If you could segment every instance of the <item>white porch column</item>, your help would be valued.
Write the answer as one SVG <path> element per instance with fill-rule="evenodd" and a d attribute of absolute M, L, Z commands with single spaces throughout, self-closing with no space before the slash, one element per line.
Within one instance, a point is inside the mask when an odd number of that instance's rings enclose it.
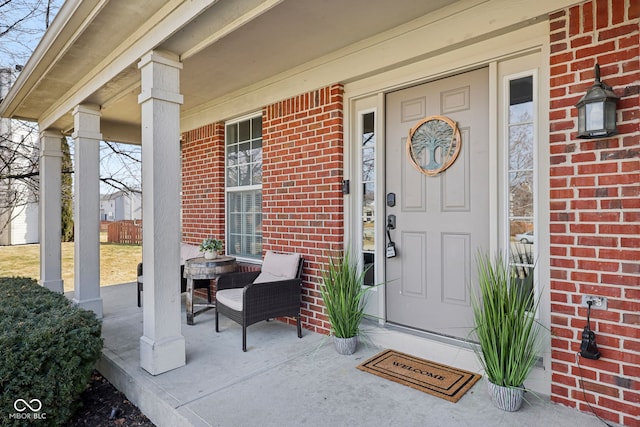
<path fill-rule="evenodd" d="M 54 292 L 63 293 L 64 289 L 62 277 L 61 258 L 61 167 L 63 154 L 61 150 L 61 134 L 50 131 L 43 131 L 40 135 L 40 176 L 39 202 L 40 266 L 40 284 Z"/>
<path fill-rule="evenodd" d="M 139 97 L 142 115 L 142 174 L 143 196 L 143 254 L 144 276 L 143 309 L 143 335 L 140 340 L 140 362 L 143 369 L 154 375 L 182 366 L 186 363 L 185 340 L 181 333 L 180 304 L 180 189 L 181 185 L 180 162 L 180 107 L 183 99 L 179 91 L 180 63 L 177 55 L 167 52 L 151 51 L 140 59 L 139 66 L 141 73 L 141 93 Z"/>
<path fill-rule="evenodd" d="M 74 131 L 72 135 L 75 141 L 74 212 L 74 275 L 75 292 L 73 300 L 75 304 L 82 308 L 94 311 L 98 318 L 102 318 L 103 312 L 103 303 L 100 294 L 100 201 L 99 178 L 100 165 L 99 160 L 99 144 L 102 138 L 100 131 L 100 111 L 98 106 L 90 105 L 79 105 L 73 109 L 74 125 Z"/>

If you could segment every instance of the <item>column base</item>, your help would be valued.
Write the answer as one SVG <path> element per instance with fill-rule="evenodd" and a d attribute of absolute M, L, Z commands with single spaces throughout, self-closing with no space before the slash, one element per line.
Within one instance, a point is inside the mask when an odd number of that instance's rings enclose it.
<path fill-rule="evenodd" d="M 98 319 L 103 319 L 103 300 L 99 296 L 99 298 L 80 300 L 73 298 L 72 300 L 75 305 L 83 309 L 93 311 Z"/>
<path fill-rule="evenodd" d="M 63 280 L 59 279 L 55 280 L 46 280 L 41 282 L 41 285 L 46 288 L 54 292 L 60 293 L 64 293 L 64 284 Z"/>
<path fill-rule="evenodd" d="M 140 337 L 140 363 L 141 367 L 152 375 L 157 375 L 186 365 L 186 346 L 184 337 L 181 335 L 172 337 L 159 341 L 155 341 L 145 336 Z"/>

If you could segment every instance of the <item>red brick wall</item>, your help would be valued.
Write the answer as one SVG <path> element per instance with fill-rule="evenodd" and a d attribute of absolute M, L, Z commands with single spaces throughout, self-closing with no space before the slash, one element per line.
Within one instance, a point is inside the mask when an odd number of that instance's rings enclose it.
<path fill-rule="evenodd" d="M 224 124 L 218 123 L 204 126 L 200 128 L 184 133 L 182 137 L 182 231 L 183 241 L 194 244 L 199 244 L 206 237 L 213 237 L 224 240 L 225 234 L 224 222 L 225 218 L 224 180 Z"/>
<path fill-rule="evenodd" d="M 264 248 L 276 251 L 302 253 L 305 259 L 302 317 L 304 327 L 322 333 L 329 333 L 330 326 L 323 311 L 318 285 L 321 281 L 321 268 L 329 252 L 342 249 L 344 238 L 343 196 L 341 192 L 341 184 L 343 177 L 343 86 L 334 85 L 273 104 L 263 109 L 263 232 Z"/>
<path fill-rule="evenodd" d="M 625 87 L 640 85 L 639 1 L 635 0 L 597 0 L 585 2 L 550 16 L 551 57 L 550 62 L 550 209 L 550 240 L 552 336 L 552 400 L 590 413 L 581 386 L 586 389 L 586 399 L 602 418 L 629 426 L 640 426 L 640 103 L 638 94 L 625 96 Z M 602 80 L 612 86 L 621 99 L 618 104 L 618 135 L 612 138 L 584 140 L 576 138 L 577 121 L 575 105 L 594 82 L 594 63 L 600 63 Z M 598 360 L 580 359 L 582 373 L 575 362 L 587 313 L 580 303 L 582 294 L 607 296 L 608 310 L 591 310 L 591 322 L 602 357 Z"/>
<path fill-rule="evenodd" d="M 284 252 L 299 252 L 305 257 L 302 315 L 303 328 L 327 334 L 331 328 L 323 311 L 318 285 L 321 281 L 321 265 L 325 262 L 328 253 L 342 249 L 344 236 L 343 196 L 340 189 L 343 175 L 343 86 L 334 85 L 263 107 L 263 249 Z M 182 150 L 183 228 L 183 241 L 197 244 L 208 235 L 224 239 L 224 124 L 219 123 L 206 126 L 183 134 Z"/>

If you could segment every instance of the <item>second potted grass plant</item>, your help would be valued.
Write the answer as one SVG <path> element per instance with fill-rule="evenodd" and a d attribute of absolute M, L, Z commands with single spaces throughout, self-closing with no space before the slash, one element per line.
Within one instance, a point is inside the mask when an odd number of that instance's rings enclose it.
<path fill-rule="evenodd" d="M 361 269 L 358 263 L 349 250 L 345 250 L 341 256 L 329 256 L 328 264 L 323 274 L 323 281 L 320 290 L 331 326 L 336 351 L 341 354 L 353 354 L 357 347 L 360 324 L 364 314 L 367 294 L 370 288 L 364 285 L 364 279 L 367 268 Z"/>
<path fill-rule="evenodd" d="M 522 403 L 524 392 L 524 382 L 537 361 L 540 350 L 540 336 L 542 327 L 535 318 L 539 300 L 533 291 L 533 285 L 522 286 L 521 279 L 500 253 L 493 258 L 481 252 L 477 257 L 479 289 L 472 300 L 475 327 L 473 331 L 479 346 L 477 354 L 488 380 L 488 387 L 493 400 L 498 408 L 508 411 L 517 411 Z M 528 274 L 528 280 L 533 280 L 533 274 Z M 532 291 L 523 292 L 524 288 Z"/>

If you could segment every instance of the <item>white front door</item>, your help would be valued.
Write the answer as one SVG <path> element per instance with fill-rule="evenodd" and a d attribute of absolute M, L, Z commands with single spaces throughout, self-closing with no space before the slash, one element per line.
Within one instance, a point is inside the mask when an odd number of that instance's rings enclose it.
<path fill-rule="evenodd" d="M 476 282 L 475 259 L 478 249 L 489 249 L 489 123 L 488 67 L 390 93 L 386 97 L 386 194 L 395 194 L 395 203 L 387 203 L 387 217 L 395 215 L 396 228 L 389 231 L 396 246 L 397 257 L 386 259 L 386 302 L 388 322 L 456 338 L 467 339 L 472 323 L 470 288 Z M 421 173 L 410 163 L 406 147 L 409 130 L 427 116 L 443 116 L 457 123 L 461 136 L 461 151 L 454 163 L 445 171 L 433 176 Z"/>

